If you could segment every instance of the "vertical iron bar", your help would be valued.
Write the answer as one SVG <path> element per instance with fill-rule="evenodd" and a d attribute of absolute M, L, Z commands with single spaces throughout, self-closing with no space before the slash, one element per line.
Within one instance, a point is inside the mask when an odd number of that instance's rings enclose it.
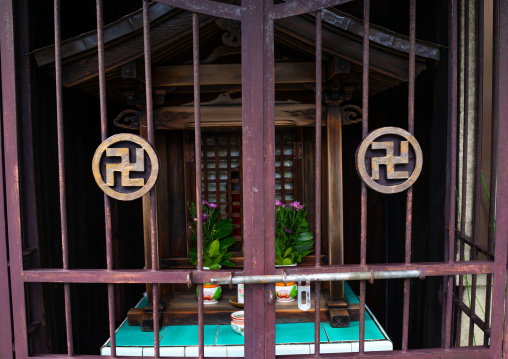
<path fill-rule="evenodd" d="M 149 0 L 143 0 L 143 27 L 144 49 L 145 79 L 146 104 L 147 124 L 147 141 L 155 148 L 154 138 L 153 109 L 152 83 L 151 62 L 150 22 L 149 15 Z M 152 271 L 157 271 L 158 267 L 158 249 L 156 227 L 156 205 L 155 188 L 152 188 L 149 193 L 150 199 L 150 225 L 151 255 Z M 152 283 L 153 311 L 154 348 L 154 356 L 156 359 L 160 357 L 159 344 L 159 289 L 158 284 Z"/>
<path fill-rule="evenodd" d="M 469 38 L 469 0 L 464 0 L 464 41 L 463 45 L 464 55 L 464 85 L 462 90 L 464 99 L 463 130 L 462 152 L 462 160 L 461 203 L 459 208 L 460 218 L 460 231 L 462 238 L 467 234 L 465 229 L 466 223 L 467 200 L 468 150 L 469 124 Z M 456 332 L 456 340 L 457 346 L 460 346 L 461 331 L 462 325 L 462 311 L 457 305 Z M 463 302 L 464 276 L 459 274 L 458 287 L 458 295 L 459 303 Z M 465 261 L 465 243 L 461 238 L 459 250 L 459 261 Z"/>
<path fill-rule="evenodd" d="M 9 264 L 6 256 L 0 256 L 0 265 L 5 274 L 9 273 L 6 268 L 10 265 L 10 272 L 12 300 L 10 304 L 8 291 L 0 296 L 2 307 L 9 308 L 12 302 L 13 318 L 18 318 L 14 330 L 14 348 L 11 334 L 10 322 L 7 318 L 1 326 L 9 325 L 5 335 L 0 338 L 2 344 L 1 355 L 6 354 L 6 358 L 13 358 L 13 348 L 17 358 L 28 358 L 27 328 L 24 284 L 21 279 L 21 274 L 23 270 L 21 220 L 20 198 L 19 193 L 19 174 L 17 118 L 18 96 L 16 81 L 16 71 L 17 65 L 15 51 L 15 20 L 12 0 L 0 1 L 0 15 L 2 20 L 0 24 L 1 81 L 2 89 L 2 121 L 3 131 L 0 143 L 3 152 L 0 158 L 0 194 L 1 204 L 0 213 L 2 220 L 0 224 L 0 231 L 1 241 L 4 245 L 8 237 L 9 245 Z M 2 250 L 6 250 L 7 246 L 1 246 Z M 2 282 L 7 285 L 8 281 Z"/>
<path fill-rule="evenodd" d="M 494 248 L 496 204 L 495 198 L 496 200 L 497 186 L 496 188 L 497 170 L 496 166 L 498 159 L 498 151 L 497 124 L 499 120 L 499 113 L 493 111 L 499 107 L 499 96 L 498 92 L 500 83 L 499 78 L 499 50 L 500 44 L 497 42 L 500 41 L 499 34 L 499 20 L 498 16 L 499 2 L 495 0 L 493 12 L 494 16 L 493 22 L 494 26 L 493 37 L 493 51 L 492 90 L 493 107 L 492 118 L 491 143 L 491 170 L 490 177 L 490 197 L 491 199 L 489 209 L 488 243 L 488 249 L 490 253 Z"/>
<path fill-rule="evenodd" d="M 274 255 L 275 176 L 274 155 L 274 70 L 274 30 L 272 14 L 273 0 L 244 0 L 241 5 L 247 10 L 242 12 L 242 91 L 244 100 L 242 104 L 242 131 L 243 205 L 244 267 L 246 275 L 268 274 L 273 273 L 275 260 Z M 245 285 L 245 338 L 246 358 L 275 357 L 275 303 L 266 301 L 274 291 L 273 285 Z"/>
<path fill-rule="evenodd" d="M 473 240 L 475 244 L 479 244 L 480 228 L 480 210 L 482 174 L 481 170 L 482 162 L 482 147 L 483 125 L 483 78 L 484 28 L 484 1 L 478 1 L 478 12 L 476 24 L 478 37 L 477 36 L 476 63 L 476 92 L 476 136 L 475 141 L 476 151 L 475 156 L 476 160 L 475 167 L 475 180 L 473 216 Z M 472 274 L 471 297 L 471 313 L 475 315 L 476 309 L 476 297 L 477 275 Z M 469 335 L 468 346 L 476 345 L 476 341 L 474 337 L 474 322 L 470 317 Z M 477 247 L 472 247 L 472 261 L 478 260 L 478 251 Z M 485 291 L 489 291 L 488 286 Z M 486 306 L 490 306 L 490 301 Z M 481 328 L 485 332 L 486 328 Z M 488 320 L 486 317 L 484 323 Z"/>
<path fill-rule="evenodd" d="M 322 10 L 316 11 L 316 101 L 316 122 L 315 139 L 316 143 L 315 166 L 315 232 L 316 236 L 315 247 L 315 266 L 320 268 L 321 242 L 321 214 L 322 210 L 321 205 L 321 180 L 322 176 L 321 172 L 322 150 Z M 321 287 L 321 283 L 315 283 L 315 356 L 319 358 L 320 350 L 320 313 Z"/>
<path fill-rule="evenodd" d="M 448 185 L 447 214 L 448 223 L 447 224 L 448 262 L 453 264 L 455 252 L 456 204 L 455 193 L 456 177 L 457 143 L 456 139 L 457 135 L 457 87 L 458 83 L 457 78 L 457 72 L 458 60 L 457 62 L 458 11 L 457 0 L 450 0 L 450 23 L 449 51 L 450 55 L 449 60 L 449 80 L 450 84 L 449 107 L 449 120 L 448 137 L 449 155 L 448 159 L 449 173 Z M 450 348 L 451 341 L 453 306 L 453 276 L 448 276 L 446 303 L 444 346 L 446 349 Z"/>
<path fill-rule="evenodd" d="M 199 47 L 199 21 L 197 12 L 192 14 L 193 34 L 193 64 L 194 86 L 194 102 L 195 124 L 195 136 L 196 188 L 197 225 L 197 242 L 198 264 L 198 271 L 203 271 L 203 260 L 202 256 L 203 246 L 203 235 L 202 230 L 203 226 L 202 209 L 202 185 L 201 162 L 201 129 L 200 106 L 200 100 Z M 204 316 L 203 285 L 198 283 L 198 334 L 199 356 L 200 358 L 204 357 Z M 218 143 L 218 137 L 214 140 Z M 218 173 L 216 168 L 216 178 Z"/>
<path fill-rule="evenodd" d="M 414 136 L 414 112 L 415 90 L 415 43 L 416 39 L 415 35 L 416 27 L 416 0 L 410 0 L 410 19 L 409 42 L 409 77 L 408 100 L 408 131 Z M 411 245 L 412 223 L 412 211 L 413 187 L 410 187 L 407 192 L 406 215 L 405 246 L 405 263 L 410 265 L 411 259 Z M 404 284 L 403 326 L 402 351 L 406 352 L 408 348 L 409 315 L 410 299 L 410 294 L 411 284 L 410 279 L 405 279 Z"/>
<path fill-rule="evenodd" d="M 103 4 L 102 0 L 96 0 L 97 31 L 98 51 L 99 84 L 100 102 L 101 132 L 101 140 L 105 141 L 108 135 L 107 126 L 106 82 L 105 69 L 104 37 Z M 104 193 L 105 228 L 106 242 L 106 261 L 108 270 L 113 270 L 112 228 L 111 209 L 110 197 Z M 108 283 L 108 302 L 109 328 L 111 351 L 111 357 L 116 357 L 115 317 L 115 309 L 114 284 Z"/>
<path fill-rule="evenodd" d="M 264 251 L 264 273 L 273 274 L 275 269 L 275 157 L 275 93 L 274 74 L 275 70 L 274 47 L 274 21 L 271 17 L 274 2 L 270 0 L 265 0 L 263 6 L 262 21 L 263 27 L 263 49 L 263 61 L 262 65 L 263 73 L 263 85 L 264 93 L 262 98 L 265 105 L 263 109 L 263 145 L 264 165 L 263 169 L 264 191 L 264 247 L 259 248 Z M 275 302 L 271 303 L 260 303 L 259 308 L 264 305 L 265 316 L 262 331 L 254 333 L 254 341 L 264 339 L 264 358 L 270 358 L 275 357 Z M 264 291 L 264 298 L 269 298 L 273 285 L 263 285 L 260 290 Z M 283 136 L 281 136 L 281 143 L 280 150 L 282 167 L 284 162 L 282 156 L 284 149 Z M 284 181 L 281 176 L 281 186 Z M 254 64 L 255 67 L 261 64 Z M 253 93 L 256 91 L 253 86 Z M 256 244 L 253 245 L 255 251 Z"/>
<path fill-rule="evenodd" d="M 369 61 L 369 44 L 370 22 L 370 0 L 364 0 L 364 17 L 363 40 L 363 60 L 362 89 L 362 109 L 363 113 L 362 117 L 362 139 L 366 138 L 368 131 L 368 127 L 369 75 L 369 70 L 370 66 Z M 367 225 L 367 189 L 366 184 L 362 181 L 361 190 L 361 246 L 360 265 L 366 265 Z M 365 305 L 366 285 L 366 281 L 360 281 L 360 301 L 359 346 L 359 353 L 364 353 L 365 321 Z"/>
<path fill-rule="evenodd" d="M 9 279 L 9 261 L 7 257 L 8 243 L 7 228 L 7 224 L 5 220 L 5 201 L 4 182 L 3 159 L 3 152 L 0 158 L 0 218 L 3 218 L 0 221 L 0 306 L 5 309 L 0 322 L 0 358 L 13 359 L 13 345 L 14 341 L 11 333 L 12 329 L 11 300 L 10 298 L 11 290 Z M 5 35 L 2 28 L 2 37 L 0 43 L 4 43 Z M 23 248 L 15 248 L 21 253 Z M 0 149 L 2 146 L 3 138 L 0 142 Z M 25 335 L 25 329 L 22 334 Z M 5 95 L 5 88 L 3 92 Z"/>
<path fill-rule="evenodd" d="M 499 65 L 500 61 L 499 56 L 500 41 L 499 26 L 499 14 L 500 6 L 499 1 L 494 1 L 493 6 L 493 34 L 492 79 L 492 115 L 491 138 L 491 158 L 490 181 L 489 185 L 490 193 L 488 228 L 488 251 L 491 252 L 494 250 L 494 244 L 496 216 L 497 180 L 497 170 L 496 165 L 498 162 L 498 147 L 497 126 L 499 119 L 499 113 L 495 110 L 499 108 L 499 95 L 498 90 L 500 82 L 499 79 Z M 499 273 L 495 273 L 487 276 L 486 298 L 485 329 L 489 328 L 489 322 L 495 323 L 495 318 L 490 319 L 491 309 L 496 304 L 490 302 L 496 297 L 489 285 L 493 282 L 495 287 L 498 282 Z M 491 338 L 484 335 L 484 344 L 491 343 Z M 494 260 L 498 260 L 497 251 Z"/>
<path fill-rule="evenodd" d="M 23 149 L 19 155 L 20 186 L 23 190 L 23 195 L 20 199 L 23 210 L 23 249 L 33 248 L 34 252 L 25 259 L 24 267 L 33 269 L 41 267 L 41 254 L 39 242 L 39 234 L 37 210 L 36 180 L 34 170 L 34 160 L 35 156 L 33 140 L 33 126 L 34 118 L 32 109 L 33 99 L 32 93 L 34 76 L 32 71 L 33 65 L 30 57 L 25 55 L 31 51 L 31 42 L 28 4 L 28 0 L 15 1 L 14 11 L 16 15 L 15 23 L 16 41 L 16 54 L 18 85 L 19 90 L 18 95 L 19 102 L 16 106 L 19 110 L 18 117 L 18 124 L 21 128 L 19 141 Z M 34 332 L 29 335 L 29 345 L 32 353 L 47 353 L 46 323 L 43 305 L 42 288 L 42 283 L 34 283 L 26 286 L 27 296 L 27 322 L 32 323 L 37 322 L 41 323 Z"/>
<path fill-rule="evenodd" d="M 60 211 L 63 269 L 68 271 L 69 267 L 67 224 L 66 193 L 65 170 L 65 152 L 64 139 L 63 116 L 62 79 L 61 42 L 60 15 L 60 0 L 54 0 L 55 63 L 57 114 L 58 150 L 59 180 L 59 191 Z M 70 283 L 64 283 L 64 292 L 65 312 L 66 324 L 67 346 L 68 355 L 72 357 L 73 353 L 72 323 L 71 314 L 71 306 Z"/>
<path fill-rule="evenodd" d="M 494 214 L 495 222 L 491 222 L 495 236 L 494 287 L 492 302 L 492 308 L 501 308 L 505 302 L 505 293 L 508 234 L 508 83 L 508 50 L 506 42 L 508 35 L 508 5 L 506 1 L 494 0 L 494 59 L 493 74 L 495 86 L 493 90 L 493 134 L 497 134 L 492 139 L 492 143 L 496 142 L 497 146 L 493 148 L 492 158 L 498 160 L 490 165 L 494 167 L 491 188 L 492 193 L 497 186 L 496 195 L 492 195 L 490 204 L 495 203 Z M 501 357 L 504 334 L 504 343 L 508 345 L 508 340 L 503 330 L 503 315 L 497 315 L 492 318 L 491 337 L 491 347 L 493 351 L 493 357 L 499 358 Z M 506 346 L 503 354 L 506 354 Z"/>

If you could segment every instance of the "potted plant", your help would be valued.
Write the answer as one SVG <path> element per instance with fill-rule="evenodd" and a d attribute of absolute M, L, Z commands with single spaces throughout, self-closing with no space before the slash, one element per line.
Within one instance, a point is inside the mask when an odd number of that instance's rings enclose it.
<path fill-rule="evenodd" d="M 218 216 L 220 211 L 217 204 L 202 201 L 203 239 L 203 265 L 204 269 L 216 270 L 221 268 L 221 265 L 233 266 L 235 264 L 230 261 L 232 253 L 227 249 L 236 242 L 231 236 L 233 227 L 231 219 L 225 219 L 217 221 Z M 192 231 L 191 238 L 195 245 L 189 252 L 191 265 L 197 265 L 197 209 L 195 203 L 188 203 L 189 212 L 193 221 L 189 227 Z M 216 304 L 221 294 L 221 287 L 218 285 L 213 285 L 205 282 L 203 290 L 205 304 Z"/>
<path fill-rule="evenodd" d="M 288 205 L 276 200 L 275 221 L 275 247 L 276 265 L 285 266 L 293 266 L 305 256 L 311 253 L 311 249 L 314 243 L 312 233 L 308 232 L 308 224 L 305 218 L 306 212 L 303 205 L 296 201 Z M 297 285 L 293 282 L 287 283 L 275 283 L 276 300 L 282 302 L 289 302 L 295 300 L 297 293 Z"/>
<path fill-rule="evenodd" d="M 275 221 L 275 247 L 276 265 L 296 265 L 297 262 L 301 262 L 301 258 L 311 253 L 311 249 L 314 243 L 313 238 L 313 234 L 308 231 L 308 224 L 305 218 L 307 213 L 304 209 L 305 206 L 296 201 L 288 205 L 276 200 Z"/>
<path fill-rule="evenodd" d="M 233 228 L 231 219 L 224 219 L 217 222 L 219 211 L 218 204 L 202 201 L 203 239 L 203 266 L 209 269 L 215 270 L 220 269 L 221 265 L 233 266 L 235 264 L 230 261 L 232 253 L 227 249 L 236 242 L 231 236 Z M 192 202 L 188 204 L 190 216 L 194 219 L 189 227 L 192 231 L 191 238 L 195 245 L 189 252 L 191 265 L 197 265 L 197 211 L 196 204 Z"/>

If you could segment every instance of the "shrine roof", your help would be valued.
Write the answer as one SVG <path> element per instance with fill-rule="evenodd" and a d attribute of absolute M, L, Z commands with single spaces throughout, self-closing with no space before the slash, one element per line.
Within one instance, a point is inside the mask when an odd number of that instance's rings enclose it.
<path fill-rule="evenodd" d="M 152 66 L 172 66 L 192 63 L 192 12 L 155 2 L 150 5 Z M 370 24 L 370 71 L 371 81 L 370 92 L 371 96 L 408 80 L 409 68 L 409 41 L 407 37 L 375 25 Z M 334 58 L 349 60 L 351 73 L 361 74 L 362 62 L 362 53 L 363 21 L 332 8 L 322 10 L 323 26 L 323 62 L 328 63 Z M 104 26 L 105 64 L 109 92 L 112 80 L 122 79 L 121 66 L 143 57 L 142 9 Z M 97 93 L 98 74 L 97 31 L 90 31 L 74 38 L 63 41 L 61 45 L 63 85 L 69 87 L 75 87 L 89 93 Z M 275 20 L 275 62 L 315 62 L 315 19 L 311 13 Z M 225 34 L 230 33 L 238 23 L 208 15 L 200 15 L 200 52 L 202 56 L 201 63 L 240 63 L 241 44 L 232 44 L 231 39 L 224 41 Z M 426 63 L 438 61 L 442 46 L 421 41 L 416 41 L 416 76 L 426 68 Z M 54 68 L 54 45 L 36 50 L 32 53 L 39 66 L 47 67 L 52 72 Z"/>

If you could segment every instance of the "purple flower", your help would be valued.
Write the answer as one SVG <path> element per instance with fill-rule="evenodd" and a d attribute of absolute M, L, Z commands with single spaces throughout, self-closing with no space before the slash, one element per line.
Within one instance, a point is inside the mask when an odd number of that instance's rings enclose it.
<path fill-rule="evenodd" d="M 197 218 L 193 218 L 193 220 L 197 222 Z"/>
<path fill-rule="evenodd" d="M 209 203 L 207 201 L 203 200 L 202 203 L 208 206 L 209 206 Z"/>
<path fill-rule="evenodd" d="M 207 216 L 208 218 L 208 214 L 204 213 L 202 216 L 203 223 L 204 221 L 205 223 Z"/>
<path fill-rule="evenodd" d="M 303 208 L 302 204 L 301 206 L 300 203 L 297 201 L 294 202 L 289 205 L 294 208 L 297 212 L 298 211 Z"/>
<path fill-rule="evenodd" d="M 217 204 L 215 203 L 208 203 L 208 207 L 211 208 L 215 209 L 216 207 L 217 209 Z"/>
<path fill-rule="evenodd" d="M 285 204 L 284 204 L 278 200 L 276 200 L 275 203 L 275 205 L 281 207 L 285 207 Z"/>
<path fill-rule="evenodd" d="M 287 228 L 285 228 L 285 231 L 290 234 L 292 232 Z"/>

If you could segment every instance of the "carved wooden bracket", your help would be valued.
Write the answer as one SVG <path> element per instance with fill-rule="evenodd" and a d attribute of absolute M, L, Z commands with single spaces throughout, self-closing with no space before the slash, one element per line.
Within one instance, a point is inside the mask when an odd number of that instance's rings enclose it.
<path fill-rule="evenodd" d="M 138 130 L 140 126 L 141 111 L 133 110 L 125 110 L 120 113 L 113 121 L 116 126 L 123 128 L 129 129 Z"/>
<path fill-rule="evenodd" d="M 226 45 L 233 47 L 237 47 L 241 46 L 241 23 L 240 21 L 222 18 L 217 18 L 215 21 L 218 26 L 225 30 L 222 37 L 222 42 Z"/>
<path fill-rule="evenodd" d="M 354 105 L 348 105 L 340 107 L 341 111 L 342 126 L 347 125 L 358 123 L 362 121 L 362 117 L 363 113 L 362 109 L 358 106 Z"/>
<path fill-rule="evenodd" d="M 230 99 L 228 92 L 207 103 L 202 103 L 200 108 L 201 118 L 201 126 L 205 128 L 218 127 L 242 127 L 242 112 L 241 99 Z M 275 102 L 275 122 L 276 126 L 311 126 L 315 124 L 316 110 L 314 104 L 303 104 L 292 101 Z M 154 125 L 156 129 L 182 129 L 194 127 L 194 108 L 193 104 L 186 104 L 186 105 L 171 107 L 164 107 L 154 110 Z M 139 129 L 139 115 L 138 111 L 132 110 L 127 110 L 120 113 L 114 121 L 115 125 L 123 128 L 134 129 Z M 327 106 L 323 106 L 322 115 L 324 120 L 326 117 Z M 326 121 L 323 121 L 323 125 L 326 125 Z"/>

